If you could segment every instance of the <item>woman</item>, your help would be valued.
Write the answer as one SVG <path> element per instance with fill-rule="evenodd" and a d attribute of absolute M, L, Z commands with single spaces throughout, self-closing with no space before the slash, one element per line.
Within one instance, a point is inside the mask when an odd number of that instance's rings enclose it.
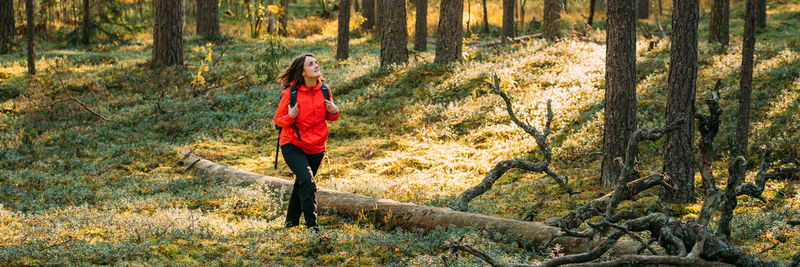
<path fill-rule="evenodd" d="M 338 119 L 339 113 L 338 107 L 330 99 L 330 91 L 327 86 L 323 86 L 323 81 L 319 66 L 314 56 L 309 53 L 295 58 L 287 68 L 279 75 L 277 80 L 286 88 L 282 93 L 281 99 L 273 121 L 282 128 L 279 138 L 280 147 L 285 161 L 296 177 L 289 203 L 285 225 L 290 228 L 299 225 L 301 211 L 304 216 L 306 225 L 318 233 L 319 229 L 316 220 L 316 205 L 315 194 L 317 190 L 314 178 L 325 153 L 328 130 L 326 122 Z M 290 106 L 292 91 L 296 91 L 296 103 Z"/>

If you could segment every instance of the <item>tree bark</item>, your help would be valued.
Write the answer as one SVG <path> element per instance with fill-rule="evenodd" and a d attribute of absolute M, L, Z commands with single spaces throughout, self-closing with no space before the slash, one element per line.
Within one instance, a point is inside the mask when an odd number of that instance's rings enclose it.
<path fill-rule="evenodd" d="M 488 19 L 487 7 L 486 5 L 487 0 L 484 0 L 482 1 L 483 5 L 483 16 L 484 28 L 484 32 L 488 35 L 490 32 L 489 24 Z"/>
<path fill-rule="evenodd" d="M 197 0 L 196 21 L 197 26 L 196 29 L 197 34 L 205 38 L 213 39 L 220 37 L 219 13 L 218 4 L 218 0 Z"/>
<path fill-rule="evenodd" d="M 27 28 L 26 32 L 27 40 L 27 50 L 28 72 L 31 75 L 36 75 L 35 60 L 35 46 L 34 33 L 35 29 L 34 20 L 34 14 L 35 4 L 33 0 L 26 0 L 26 6 Z"/>
<path fill-rule="evenodd" d="M 280 0 L 281 8 L 280 12 L 279 21 L 281 29 L 279 31 L 282 36 L 288 36 L 288 10 L 289 0 Z"/>
<path fill-rule="evenodd" d="M 362 0 L 362 12 L 365 19 L 361 25 L 362 30 L 369 31 L 373 29 L 375 17 L 375 0 Z"/>
<path fill-rule="evenodd" d="M 635 2 L 628 0 L 608 0 L 607 32 L 606 39 L 607 46 L 606 53 L 606 81 L 604 113 L 603 156 L 601 177 L 602 185 L 606 188 L 614 188 L 619 184 L 620 166 L 614 162 L 619 156 L 624 158 L 629 139 L 637 127 L 636 115 L 636 19 L 634 14 L 636 9 Z"/>
<path fill-rule="evenodd" d="M 699 1 L 695 0 L 673 1 L 671 48 L 668 84 L 667 109 L 666 113 L 667 121 L 674 121 L 682 119 L 686 122 L 676 131 L 670 132 L 665 139 L 665 147 L 663 157 L 663 169 L 676 185 L 674 194 L 667 190 L 661 190 L 661 198 L 665 201 L 673 203 L 684 203 L 694 201 L 694 122 L 697 67 L 697 35 L 699 12 Z"/>
<path fill-rule="evenodd" d="M 353 4 L 354 8 L 354 12 L 357 13 L 361 12 L 360 11 L 360 6 L 358 0 L 354 0 Z"/>
<path fill-rule="evenodd" d="M 525 25 L 525 19 L 524 21 L 525 13 L 525 5 L 527 1 L 528 0 L 522 0 L 519 4 L 519 21 L 517 29 L 517 34 L 515 35 L 522 35 L 524 31 Z"/>
<path fill-rule="evenodd" d="M 83 24 L 82 39 L 81 41 L 83 45 L 88 45 L 90 42 L 90 37 L 92 29 L 90 14 L 91 5 L 89 0 L 83 0 Z"/>
<path fill-rule="evenodd" d="M 736 134 L 731 155 L 733 159 L 729 164 L 729 182 L 727 186 L 728 189 L 737 188 L 744 180 L 746 173 L 746 158 L 748 147 L 751 102 L 752 84 L 755 38 L 755 29 L 757 22 L 755 0 L 747 0 L 746 3 L 744 33 L 742 48 L 742 55 L 741 72 L 739 96 L 739 105 L 737 115 L 737 121 Z M 720 234 L 730 240 L 730 229 L 729 224 L 733 214 L 733 210 L 737 204 L 735 190 L 730 190 L 726 192 L 726 197 L 719 223 Z M 742 157 L 743 164 L 738 163 L 737 157 Z"/>
<path fill-rule="evenodd" d="M 276 31 L 275 23 L 276 21 L 276 14 L 270 13 L 272 12 L 267 11 L 266 13 L 267 27 L 267 32 L 273 35 Z M 266 5 L 273 5 L 275 1 L 276 0 L 268 0 Z"/>
<path fill-rule="evenodd" d="M 408 61 L 408 52 L 407 47 L 408 39 L 406 13 L 405 0 L 378 0 L 378 4 L 382 2 L 382 13 L 378 17 L 382 17 L 378 21 L 381 34 L 381 67 L 389 66 L 393 64 L 404 63 Z"/>
<path fill-rule="evenodd" d="M 153 38 L 153 63 L 157 65 L 167 66 L 178 65 L 183 65 L 182 19 L 183 11 L 182 0 L 154 0 L 155 18 Z"/>
<path fill-rule="evenodd" d="M 436 50 L 434 62 L 444 64 L 461 60 L 462 51 L 463 17 L 463 0 L 442 0 L 440 7 L 440 15 L 438 29 L 439 36 L 437 39 Z"/>
<path fill-rule="evenodd" d="M 756 12 L 756 17 L 757 21 L 756 25 L 758 28 L 762 28 L 766 27 L 766 1 L 768 0 L 755 0 L 757 1 Z"/>
<path fill-rule="evenodd" d="M 427 8 L 428 4 L 427 0 L 416 0 L 415 4 L 416 6 L 415 36 L 414 46 L 415 50 L 420 51 L 427 51 Z M 441 20 L 440 23 L 441 26 Z M 440 32 L 441 35 L 441 29 Z"/>
<path fill-rule="evenodd" d="M 564 253 L 579 253 L 589 250 L 597 245 L 601 241 L 565 236 L 561 236 L 559 228 L 545 225 L 539 222 L 530 222 L 456 211 L 446 208 L 437 208 L 354 194 L 321 188 L 317 190 L 317 205 L 322 209 L 326 208 L 334 210 L 340 215 L 355 218 L 363 216 L 376 219 L 376 223 L 387 225 L 391 228 L 398 226 L 408 229 L 422 229 L 428 231 L 441 227 L 472 227 L 492 233 L 498 233 L 497 237 L 533 244 L 538 244 L 552 240 L 553 244 L 557 244 L 564 248 Z M 291 181 L 230 168 L 201 158 L 197 156 L 184 153 L 185 157 L 179 164 L 195 169 L 211 173 L 223 177 L 234 184 L 262 181 L 272 190 L 289 194 L 293 185 Z M 635 254 L 640 247 L 638 243 L 627 241 L 620 241 L 610 250 L 616 254 Z"/>
<path fill-rule="evenodd" d="M 468 16 L 467 19 L 466 24 L 466 28 L 468 33 L 472 33 L 471 24 L 471 16 Z M 471 14 L 471 0 L 466 0 L 467 4 L 467 14 Z"/>
<path fill-rule="evenodd" d="M 350 10 L 350 0 L 340 0 L 338 23 L 337 51 L 336 56 L 337 60 L 346 60 L 349 56 L 349 32 Z"/>
<path fill-rule="evenodd" d="M 10 52 L 13 45 L 13 41 L 15 38 L 15 17 L 13 5 L 13 0 L 0 0 L 0 54 L 2 54 Z"/>
<path fill-rule="evenodd" d="M 589 26 L 593 26 L 593 22 L 595 10 L 595 6 L 596 0 L 589 0 L 590 2 L 590 6 L 589 15 L 587 19 L 587 23 Z"/>
<path fill-rule="evenodd" d="M 649 0 L 638 0 L 638 5 L 636 9 L 637 17 L 639 19 L 647 19 L 649 16 L 649 10 L 650 4 Z"/>
<path fill-rule="evenodd" d="M 730 0 L 714 0 L 712 7 L 710 20 L 709 25 L 709 42 L 718 43 L 723 46 L 727 46 L 729 42 L 729 28 Z"/>
<path fill-rule="evenodd" d="M 374 16 L 374 28 L 375 26 L 374 34 L 378 34 L 373 36 L 379 38 L 382 38 L 383 30 L 384 30 L 383 23 L 385 19 L 384 15 L 385 15 L 384 7 L 385 1 L 394 1 L 392 0 L 374 0 L 375 7 Z"/>
<path fill-rule="evenodd" d="M 546 40 L 551 41 L 558 40 L 560 33 L 560 14 L 562 10 L 562 0 L 544 0 L 544 15 L 543 36 Z"/>
<path fill-rule="evenodd" d="M 504 43 L 508 39 L 514 37 L 514 22 L 515 4 L 515 0 L 503 0 L 503 15 L 502 28 L 501 33 L 502 31 L 502 36 Z"/>

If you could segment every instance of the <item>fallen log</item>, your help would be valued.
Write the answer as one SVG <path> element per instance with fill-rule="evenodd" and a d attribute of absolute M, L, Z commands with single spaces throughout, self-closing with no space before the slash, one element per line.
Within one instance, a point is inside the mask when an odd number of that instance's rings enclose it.
<path fill-rule="evenodd" d="M 597 240 L 565 236 L 553 237 L 559 234 L 560 229 L 537 222 L 523 221 L 464 212 L 455 211 L 449 208 L 440 208 L 401 202 L 326 189 L 318 187 L 317 196 L 318 207 L 334 209 L 336 213 L 345 216 L 355 218 L 366 215 L 375 218 L 379 218 L 384 223 L 409 229 L 434 230 L 437 226 L 446 227 L 470 227 L 492 233 L 500 234 L 519 242 L 537 245 L 553 240 L 553 244 L 558 244 L 566 249 L 565 253 L 577 253 L 587 251 L 597 245 Z M 185 158 L 178 165 L 219 175 L 233 183 L 240 183 L 258 181 L 264 181 L 268 187 L 275 191 L 290 194 L 294 182 L 288 180 L 240 170 L 221 165 L 186 152 L 181 152 Z M 610 250 L 615 254 L 635 254 L 640 248 L 638 243 L 627 241 L 621 241 Z"/>
<path fill-rule="evenodd" d="M 465 228 L 470 227 L 490 233 L 499 234 L 518 242 L 533 244 L 540 244 L 552 241 L 553 245 L 557 244 L 564 248 L 564 252 L 568 254 L 579 253 L 589 251 L 598 246 L 603 240 L 591 240 L 583 238 L 559 235 L 561 229 L 538 222 L 522 221 L 457 211 L 447 208 L 438 208 L 343 192 L 318 187 L 317 196 L 318 207 L 333 209 L 340 215 L 355 218 L 366 215 L 382 219 L 384 223 L 412 230 L 416 229 L 433 230 L 437 227 L 458 227 Z M 289 195 L 292 189 L 293 182 L 288 180 L 245 171 L 228 167 L 202 158 L 189 152 L 181 151 L 184 159 L 177 163 L 181 166 L 188 166 L 184 171 L 195 169 L 218 175 L 233 183 L 244 183 L 258 181 L 263 181 L 270 189 Z M 616 255 L 638 254 L 641 248 L 638 242 L 622 240 L 614 245 L 609 251 Z M 714 262 L 707 262 L 700 260 L 695 266 L 730 266 Z"/>

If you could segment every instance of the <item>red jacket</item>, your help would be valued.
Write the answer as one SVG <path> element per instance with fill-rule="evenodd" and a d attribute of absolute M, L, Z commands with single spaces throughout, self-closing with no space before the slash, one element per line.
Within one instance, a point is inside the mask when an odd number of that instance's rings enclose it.
<path fill-rule="evenodd" d="M 279 137 L 281 146 L 288 143 L 292 143 L 300 148 L 307 154 L 317 154 L 325 151 L 327 138 L 329 133 L 326 121 L 334 121 L 338 119 L 339 113 L 330 113 L 326 111 L 324 103 L 324 97 L 321 91 L 322 81 L 318 80 L 317 84 L 312 89 L 303 85 L 298 88 L 297 97 L 297 103 L 299 111 L 299 115 L 295 118 L 291 118 L 288 114 L 288 108 L 290 101 L 290 89 L 286 88 L 282 93 L 280 102 L 274 118 L 275 125 L 282 127 L 281 133 Z M 300 140 L 298 140 L 298 136 L 292 124 L 295 124 L 300 133 Z"/>

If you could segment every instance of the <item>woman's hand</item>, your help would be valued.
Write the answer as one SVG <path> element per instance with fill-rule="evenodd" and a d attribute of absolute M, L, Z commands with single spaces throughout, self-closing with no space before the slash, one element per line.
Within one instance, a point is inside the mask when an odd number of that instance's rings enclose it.
<path fill-rule="evenodd" d="M 325 102 L 325 108 L 328 113 L 334 114 L 339 112 L 339 110 L 337 106 L 330 100 L 324 100 Z"/>
<path fill-rule="evenodd" d="M 296 102 L 294 106 L 289 106 L 288 111 L 288 115 L 292 118 L 296 118 L 299 114 L 298 102 L 297 104 Z"/>

